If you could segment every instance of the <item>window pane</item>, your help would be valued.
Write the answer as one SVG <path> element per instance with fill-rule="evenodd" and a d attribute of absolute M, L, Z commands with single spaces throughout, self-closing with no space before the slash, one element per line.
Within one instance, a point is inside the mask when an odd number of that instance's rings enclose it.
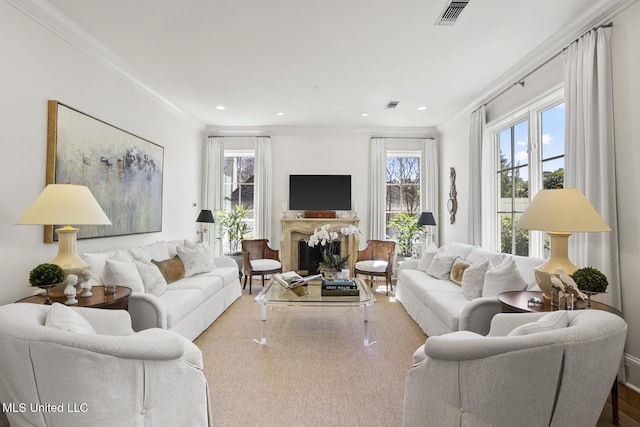
<path fill-rule="evenodd" d="M 514 126 L 514 154 L 513 154 L 515 163 L 514 166 L 520 166 L 528 164 L 528 120 L 519 123 Z"/>
<path fill-rule="evenodd" d="M 499 186 L 499 190 L 500 198 L 508 200 L 506 204 L 500 203 L 500 211 L 511 211 L 511 200 L 513 187 L 512 184 L 512 180 L 511 176 L 512 172 L 511 170 L 507 170 L 500 173 Z"/>
<path fill-rule="evenodd" d="M 500 159 L 499 171 L 508 167 L 512 167 L 512 147 L 511 128 L 508 128 L 499 133 Z"/>
<path fill-rule="evenodd" d="M 564 132 L 565 128 L 564 117 L 564 102 L 558 105 L 546 110 L 541 113 L 542 154 L 542 159 L 547 159 L 558 156 L 564 155 Z"/>
<path fill-rule="evenodd" d="M 514 179 L 515 191 L 514 195 L 516 199 L 521 198 L 528 199 L 529 192 L 528 169 L 525 165 L 524 167 L 519 167 L 514 169 Z"/>
<path fill-rule="evenodd" d="M 542 162 L 543 178 L 543 188 L 545 189 L 564 188 L 564 157 L 561 158 Z"/>

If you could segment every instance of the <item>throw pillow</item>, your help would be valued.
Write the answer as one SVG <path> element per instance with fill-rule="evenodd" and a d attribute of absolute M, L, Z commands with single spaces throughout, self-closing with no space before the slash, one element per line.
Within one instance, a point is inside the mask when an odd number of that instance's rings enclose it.
<path fill-rule="evenodd" d="M 438 251 L 434 257 L 427 271 L 427 274 L 433 277 L 444 280 L 449 278 L 452 266 L 458 256 L 456 255 L 450 255 L 443 251 Z"/>
<path fill-rule="evenodd" d="M 469 300 L 481 297 L 482 295 L 485 275 L 489 267 L 489 261 L 486 259 L 475 263 L 468 267 L 464 272 L 461 284 L 464 296 Z"/>
<path fill-rule="evenodd" d="M 519 336 L 559 329 L 568 327 L 568 316 L 566 311 L 556 311 L 545 315 L 540 318 L 535 322 L 528 323 L 517 327 L 510 332 L 507 336 Z"/>
<path fill-rule="evenodd" d="M 211 248 L 201 245 L 197 245 L 195 248 L 177 247 L 177 254 L 181 261 L 184 267 L 184 277 L 189 277 L 199 273 L 205 273 L 214 269 L 215 265 L 213 261 L 213 253 Z"/>
<path fill-rule="evenodd" d="M 428 270 L 437 252 L 437 248 L 433 247 L 434 248 L 428 248 L 424 251 L 420 260 L 416 268 L 418 270 L 422 271 L 426 273 Z"/>
<path fill-rule="evenodd" d="M 471 264 L 457 257 L 452 265 L 450 274 L 449 279 L 456 284 L 461 285 L 463 279 L 463 275 L 465 272 L 465 270 L 469 268 Z"/>
<path fill-rule="evenodd" d="M 175 257 L 161 261 L 151 260 L 152 263 L 156 265 L 165 279 L 168 284 L 172 283 L 184 277 L 185 274 L 184 267 L 177 254 Z"/>
<path fill-rule="evenodd" d="M 69 332 L 88 334 L 97 334 L 95 330 L 87 320 L 71 308 L 59 303 L 53 303 L 45 319 L 45 326 Z"/>
<path fill-rule="evenodd" d="M 144 290 L 148 293 L 159 297 L 167 290 L 167 282 L 157 266 L 149 262 L 147 263 L 135 260 L 134 263 L 141 277 L 144 286 Z"/>
<path fill-rule="evenodd" d="M 144 292 L 144 285 L 141 277 L 133 262 L 110 259 L 106 261 L 101 280 L 103 284 L 125 286 L 131 288 L 132 292 Z"/>
<path fill-rule="evenodd" d="M 489 269 L 485 275 L 484 284 L 482 294 L 483 297 L 497 297 L 500 293 L 508 291 L 521 291 L 526 289 L 527 285 L 518 270 L 513 257 L 507 256 L 501 264 L 492 269 Z"/>

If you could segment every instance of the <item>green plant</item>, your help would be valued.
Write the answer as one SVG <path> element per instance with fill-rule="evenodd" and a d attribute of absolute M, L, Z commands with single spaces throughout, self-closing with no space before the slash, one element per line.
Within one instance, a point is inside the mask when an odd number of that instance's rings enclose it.
<path fill-rule="evenodd" d="M 396 229 L 397 237 L 396 235 L 399 251 L 399 255 L 402 256 L 408 257 L 412 255 L 413 243 L 420 235 L 422 231 L 422 226 L 418 225 L 418 221 L 417 217 L 411 214 L 400 212 L 394 218 L 389 221 L 388 225 Z"/>
<path fill-rule="evenodd" d="M 33 286 L 46 286 L 63 282 L 65 279 L 65 274 L 62 268 L 55 264 L 45 263 L 37 266 L 29 272 L 29 283 Z"/>
<path fill-rule="evenodd" d="M 215 221 L 221 228 L 221 233 L 220 240 L 225 239 L 229 245 L 229 253 L 235 253 L 239 251 L 239 244 L 244 237 L 250 230 L 245 220 L 248 215 L 248 210 L 243 204 L 237 204 L 233 210 L 223 210 L 215 212 Z"/>
<path fill-rule="evenodd" d="M 605 292 L 608 285 L 608 281 L 605 275 L 597 269 L 590 267 L 584 267 L 586 268 L 581 268 L 575 271 L 571 276 L 576 283 L 579 289 L 583 291 L 600 292 Z"/>

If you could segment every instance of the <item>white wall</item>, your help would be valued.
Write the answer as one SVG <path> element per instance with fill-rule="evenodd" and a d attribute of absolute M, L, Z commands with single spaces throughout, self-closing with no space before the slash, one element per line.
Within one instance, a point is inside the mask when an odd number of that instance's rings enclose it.
<path fill-rule="evenodd" d="M 0 257 L 3 261 L 0 290 L 0 304 L 10 303 L 33 292 L 28 286 L 28 273 L 35 265 L 52 260 L 57 252 L 57 244 L 43 244 L 43 226 L 16 225 L 20 216 L 43 189 L 45 185 L 47 130 L 47 100 L 54 99 L 134 134 L 164 146 L 164 189 L 163 232 L 122 237 L 82 240 L 78 242 L 78 252 L 108 250 L 114 248 L 131 246 L 167 238 L 195 238 L 195 219 L 199 210 L 201 187 L 201 148 L 204 126 L 161 105 L 21 13 L 5 2 L 0 2 L 0 45 L 4 62 L 0 70 L 0 91 L 2 98 L 0 105 L 0 141 L 3 151 L 3 164 L 0 170 L 1 193 L 0 220 Z"/>
<path fill-rule="evenodd" d="M 640 290 L 637 267 L 640 263 L 640 228 L 637 221 L 640 216 L 640 189 L 637 184 L 640 180 L 640 148 L 638 144 L 640 137 L 640 83 L 637 78 L 640 74 L 640 57 L 634 53 L 640 50 L 640 4 L 636 2 L 613 20 L 612 50 L 614 89 L 614 106 L 618 215 L 620 233 L 621 281 L 623 315 L 629 326 L 626 348 L 626 380 L 628 385 L 640 392 Z M 448 171 L 450 166 L 455 166 L 458 173 L 458 193 L 459 209 L 456 224 L 452 225 L 442 222 L 440 226 L 442 241 L 469 241 L 467 206 L 465 202 L 469 186 L 468 177 L 463 170 L 468 168 L 468 154 L 470 115 L 469 110 L 438 126 L 441 158 L 441 198 L 443 211 L 448 191 Z M 487 121 L 499 119 L 531 100 L 554 88 L 563 81 L 563 64 L 559 56 L 525 79 L 524 87 L 516 85 L 487 106 Z"/>

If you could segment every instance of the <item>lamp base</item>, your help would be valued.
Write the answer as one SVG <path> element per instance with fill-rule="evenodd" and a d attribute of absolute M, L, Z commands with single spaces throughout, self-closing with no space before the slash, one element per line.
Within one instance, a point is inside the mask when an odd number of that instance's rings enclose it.
<path fill-rule="evenodd" d="M 551 250 L 549 258 L 546 262 L 534 269 L 536 280 L 538 285 L 543 292 L 544 299 L 551 300 L 551 292 L 553 288 L 548 274 L 557 274 L 558 270 L 562 270 L 569 275 L 576 271 L 577 267 L 568 259 L 568 240 L 572 233 L 548 232 L 550 239 L 550 246 Z"/>

